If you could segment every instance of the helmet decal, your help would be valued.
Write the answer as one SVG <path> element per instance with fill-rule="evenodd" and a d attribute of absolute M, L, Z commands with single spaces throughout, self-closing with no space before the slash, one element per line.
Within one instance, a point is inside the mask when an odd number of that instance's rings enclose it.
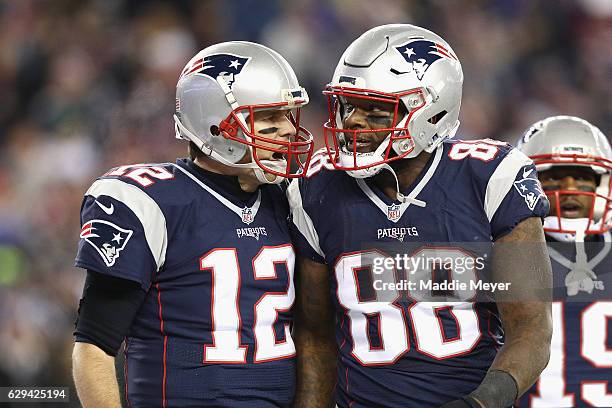
<path fill-rule="evenodd" d="M 180 78 L 190 74 L 200 74 L 208 76 L 216 80 L 219 76 L 225 78 L 227 85 L 231 88 L 235 80 L 235 78 L 242 70 L 251 58 L 229 54 L 214 54 L 197 60 L 185 68 L 181 74 Z"/>
<path fill-rule="evenodd" d="M 445 57 L 452 59 L 457 59 L 450 51 L 440 44 L 427 40 L 415 40 L 395 48 L 411 66 L 419 80 L 422 80 L 425 73 L 432 64 L 438 60 Z"/>

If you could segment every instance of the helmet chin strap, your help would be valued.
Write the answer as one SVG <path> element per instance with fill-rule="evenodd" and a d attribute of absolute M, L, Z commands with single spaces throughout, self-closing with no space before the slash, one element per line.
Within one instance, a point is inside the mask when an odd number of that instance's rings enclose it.
<path fill-rule="evenodd" d="M 395 180 L 396 186 L 396 199 L 402 203 L 407 203 L 415 205 L 422 208 L 426 207 L 426 202 L 405 195 L 400 192 L 399 181 L 395 171 L 389 164 L 385 163 L 381 165 L 381 169 L 388 170 L 393 176 Z"/>
<path fill-rule="evenodd" d="M 275 177 L 272 181 L 268 180 L 264 171 L 258 166 L 255 168 L 253 168 L 253 171 L 258 181 L 259 181 L 263 184 L 278 184 L 282 183 L 285 179 L 284 177 L 272 174 L 271 172 L 267 174 L 271 174 Z M 271 161 L 266 160 L 262 160 L 262 162 L 267 162 L 276 163 Z"/>
<path fill-rule="evenodd" d="M 364 169 L 358 170 L 349 170 L 345 172 L 355 178 L 368 178 L 377 174 L 383 170 L 387 170 L 391 173 L 395 180 L 396 188 L 396 199 L 402 203 L 406 203 L 413 204 L 420 207 L 426 207 L 426 202 L 405 195 L 400 192 L 399 180 L 395 171 L 387 162 Z M 390 135 L 388 135 L 386 139 L 379 145 L 372 155 L 357 157 L 357 160 L 361 159 L 362 162 L 371 158 L 370 160 L 374 160 L 378 157 L 383 158 L 383 153 L 386 149 L 390 140 Z M 346 152 L 340 152 L 347 156 L 347 161 L 349 155 L 351 162 L 353 159 L 353 154 Z M 364 165 L 367 163 L 363 163 L 360 165 Z"/>
<path fill-rule="evenodd" d="M 575 296 L 581 291 L 592 293 L 594 288 L 594 282 L 598 277 L 589 266 L 585 246 L 586 229 L 589 223 L 589 218 L 584 218 L 572 219 L 562 218 L 565 227 L 573 227 L 574 233 L 546 232 L 546 234 L 561 242 L 574 242 L 576 252 L 575 261 L 566 266 L 570 269 L 565 277 L 565 283 L 568 296 Z M 557 217 L 553 216 L 545 217 L 544 227 L 555 229 L 559 229 L 559 223 Z M 556 251 L 550 248 L 551 256 L 555 256 Z"/>
<path fill-rule="evenodd" d="M 391 141 L 391 137 L 394 132 L 390 132 L 380 144 L 372 153 L 368 154 L 357 153 L 357 160 L 360 167 L 371 163 L 384 161 L 385 153 L 388 147 L 391 143 L 391 149 L 398 155 L 406 154 L 401 159 L 410 159 L 415 157 L 425 150 L 413 139 L 408 138 Z M 394 171 L 385 163 L 358 170 L 348 170 L 347 173 L 351 176 L 357 178 L 364 178 L 371 177 L 377 174 L 383 169 L 390 170 L 396 179 Z M 343 150 L 342 146 L 340 150 L 341 156 L 341 162 L 346 160 L 347 165 L 354 160 L 353 152 Z M 408 115 L 398 123 L 397 127 L 404 127 L 408 119 Z M 406 132 L 403 129 L 400 134 Z"/>
<path fill-rule="evenodd" d="M 588 293 L 592 293 L 594 288 L 594 282 L 597 278 L 597 276 L 589 266 L 585 248 L 585 230 L 577 230 L 575 235 L 576 257 L 571 269 L 566 276 L 565 280 L 568 296 L 575 296 L 580 290 Z"/>
<path fill-rule="evenodd" d="M 249 163 L 232 163 L 220 155 L 207 145 L 182 124 L 178 117 L 175 114 L 173 117 L 176 124 L 182 133 L 200 149 L 204 154 L 225 165 L 235 168 L 248 168 L 252 169 L 258 181 L 264 184 L 280 184 L 286 179 L 282 176 L 274 175 L 275 177 L 273 181 L 268 180 L 263 169 L 256 163 L 252 161 Z M 261 160 L 261 162 L 273 167 L 278 166 L 277 162 L 269 160 Z M 252 150 L 250 148 L 251 153 L 252 155 Z"/>
<path fill-rule="evenodd" d="M 585 231 L 589 225 L 589 218 L 561 218 L 561 225 L 560 225 L 556 216 L 547 216 L 544 220 L 544 229 L 559 229 L 562 227 L 569 232 L 546 232 L 547 235 L 560 242 L 577 242 L 581 235 L 584 240 Z M 592 224 L 591 227 L 597 227 L 601 221 L 600 222 Z"/>

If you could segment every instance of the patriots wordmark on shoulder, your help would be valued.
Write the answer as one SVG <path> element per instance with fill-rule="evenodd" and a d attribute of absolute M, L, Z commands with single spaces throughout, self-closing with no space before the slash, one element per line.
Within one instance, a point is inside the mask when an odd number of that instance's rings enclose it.
<path fill-rule="evenodd" d="M 231 88 L 236 77 L 246 65 L 251 58 L 232 54 L 215 54 L 206 57 L 198 59 L 186 67 L 181 74 L 181 78 L 187 75 L 194 74 L 199 74 L 208 76 L 216 80 L 219 77 L 223 77 L 226 81 L 227 85 Z"/>
<path fill-rule="evenodd" d="M 115 262 L 131 237 L 134 231 L 122 228 L 111 222 L 97 219 L 86 222 L 83 226 L 79 237 L 86 240 L 86 242 L 93 246 L 108 267 L 113 266 Z"/>
<path fill-rule="evenodd" d="M 545 195 L 541 188 L 539 180 L 532 178 L 524 178 L 514 182 L 514 187 L 524 199 L 529 209 L 533 211 L 538 202 L 540 198 L 545 197 Z"/>
<path fill-rule="evenodd" d="M 441 44 L 428 40 L 414 40 L 395 48 L 411 67 L 414 72 L 420 81 L 433 63 L 443 58 L 447 58 L 457 60 L 457 58 L 451 51 Z"/>

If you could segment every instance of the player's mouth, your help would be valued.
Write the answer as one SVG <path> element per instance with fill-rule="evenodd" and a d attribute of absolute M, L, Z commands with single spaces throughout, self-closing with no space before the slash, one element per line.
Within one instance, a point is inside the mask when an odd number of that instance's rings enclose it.
<path fill-rule="evenodd" d="M 561 214 L 562 218 L 579 218 L 583 217 L 584 209 L 583 205 L 576 201 L 568 200 L 560 204 Z"/>
<path fill-rule="evenodd" d="M 357 138 L 348 137 L 347 139 L 346 147 L 347 151 L 352 152 L 355 150 L 359 153 L 366 153 L 375 150 L 375 148 L 371 140 L 365 137 L 358 136 Z"/>
<path fill-rule="evenodd" d="M 271 157 L 270 160 L 276 161 L 280 161 L 285 160 L 285 155 L 279 152 L 274 152 Z"/>

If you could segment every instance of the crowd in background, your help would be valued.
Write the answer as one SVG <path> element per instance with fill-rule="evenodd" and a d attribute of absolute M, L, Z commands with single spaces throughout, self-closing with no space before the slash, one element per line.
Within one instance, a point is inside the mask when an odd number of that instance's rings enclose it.
<path fill-rule="evenodd" d="M 392 22 L 413 23 L 433 30 L 449 42 L 462 63 L 465 81 L 458 138 L 492 138 L 514 142 L 530 123 L 553 114 L 570 114 L 586 118 L 612 137 L 612 2 L 605 0 L 294 0 L 215 0 L 169 1 L 86 0 L 0 0 L 0 385 L 70 385 L 70 359 L 73 323 L 85 273 L 73 267 L 80 228 L 79 212 L 82 195 L 95 178 L 109 168 L 123 164 L 172 161 L 186 154 L 186 144 L 175 139 L 172 119 L 176 80 L 181 69 L 193 54 L 212 43 L 229 40 L 256 40 L 280 52 L 292 65 L 312 101 L 304 111 L 305 123 L 321 144 L 321 126 L 327 113 L 322 91 L 346 46 L 369 27 Z"/>

